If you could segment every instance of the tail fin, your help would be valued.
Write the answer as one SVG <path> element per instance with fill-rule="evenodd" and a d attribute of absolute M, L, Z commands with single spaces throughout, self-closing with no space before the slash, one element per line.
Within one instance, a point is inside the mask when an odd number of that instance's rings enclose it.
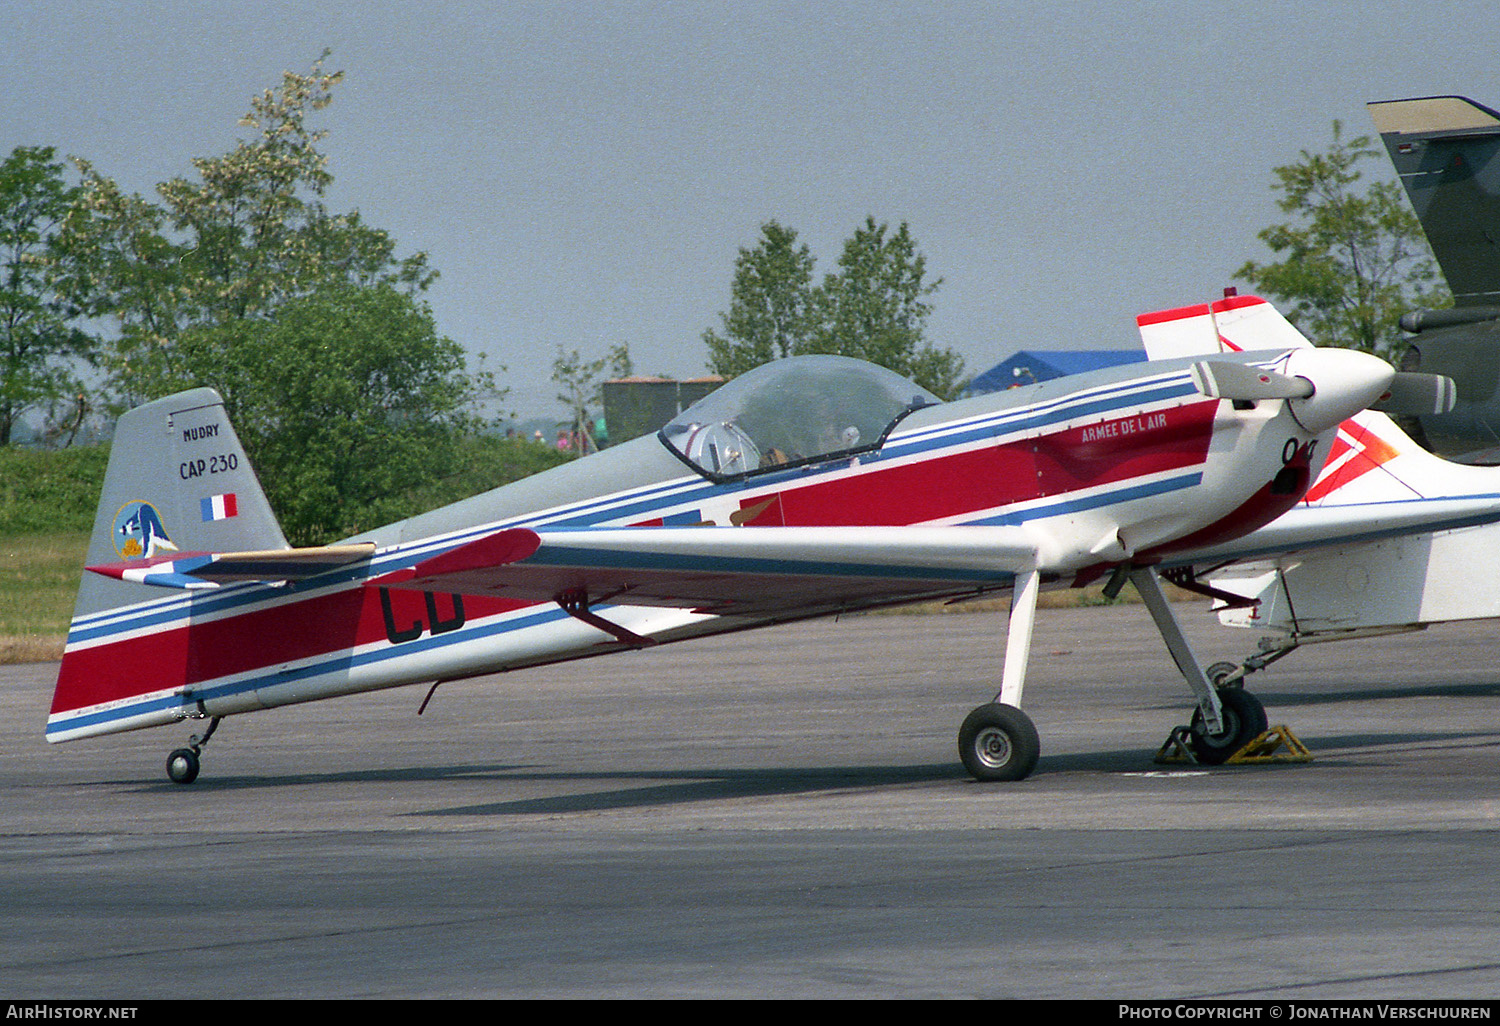
<path fill-rule="evenodd" d="M 285 549 L 286 542 L 216 391 L 196 388 L 134 408 L 118 420 L 87 557 L 89 565 L 150 558 L 171 552 Z M 47 739 L 56 741 L 173 721 L 184 716 L 179 698 L 189 670 L 185 610 L 192 599 L 180 594 L 163 602 L 162 590 L 85 571 L 80 587 L 47 727 Z M 144 603 L 163 608 L 153 617 L 131 612 Z M 163 626 L 175 619 L 183 620 L 180 631 Z"/>
<path fill-rule="evenodd" d="M 1136 322 L 1149 360 L 1159 360 L 1190 356 L 1215 355 L 1226 352 L 1308 348 L 1312 344 L 1272 305 L 1261 297 L 1232 295 L 1210 303 L 1139 315 Z"/>
<path fill-rule="evenodd" d="M 1461 96 L 1434 96 L 1371 103 L 1367 106 L 1459 307 L 1500 304 L 1500 266 L 1495 259 L 1495 239 L 1500 232 L 1500 164 L 1494 159 L 1500 151 L 1500 113 Z"/>

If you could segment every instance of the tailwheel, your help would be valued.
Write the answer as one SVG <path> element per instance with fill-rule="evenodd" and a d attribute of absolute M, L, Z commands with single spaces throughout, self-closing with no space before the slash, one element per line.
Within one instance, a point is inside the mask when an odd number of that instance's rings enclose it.
<path fill-rule="evenodd" d="M 167 776 L 176 784 L 190 784 L 198 777 L 200 770 L 200 753 L 221 722 L 222 717 L 216 716 L 211 719 L 207 730 L 201 735 L 192 735 L 189 739 L 189 747 L 175 750 L 169 754 L 166 764 Z"/>
<path fill-rule="evenodd" d="M 193 782 L 199 774 L 200 766 L 198 755 L 193 749 L 184 748 L 173 751 L 167 759 L 166 768 L 168 776 L 174 783 L 185 784 Z"/>
<path fill-rule="evenodd" d="M 1267 729 L 1268 723 L 1265 711 L 1261 703 L 1253 694 L 1239 687 L 1217 691 L 1224 730 L 1218 733 L 1208 733 L 1201 710 L 1195 711 L 1190 729 L 1191 745 L 1195 756 L 1201 764 L 1220 765 Z"/>
<path fill-rule="evenodd" d="M 991 703 L 979 707 L 969 714 L 959 731 L 959 751 L 964 767 L 979 781 L 1010 781 L 1023 779 L 1035 768 L 1039 755 L 1039 738 L 1031 719 L 1018 708 L 1007 704 Z"/>

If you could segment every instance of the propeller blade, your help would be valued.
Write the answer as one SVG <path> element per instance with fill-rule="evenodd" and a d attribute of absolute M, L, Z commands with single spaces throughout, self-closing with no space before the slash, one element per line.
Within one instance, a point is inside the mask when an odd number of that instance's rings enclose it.
<path fill-rule="evenodd" d="M 1380 412 L 1414 415 L 1430 415 L 1451 412 L 1456 402 L 1456 385 L 1452 378 L 1440 375 L 1410 372 L 1399 372 L 1394 377 L 1385 395 L 1369 407 Z"/>
<path fill-rule="evenodd" d="M 1211 398 L 1245 401 L 1308 398 L 1314 393 L 1312 381 L 1242 364 L 1212 361 L 1200 361 L 1192 366 L 1195 385 L 1202 394 Z"/>

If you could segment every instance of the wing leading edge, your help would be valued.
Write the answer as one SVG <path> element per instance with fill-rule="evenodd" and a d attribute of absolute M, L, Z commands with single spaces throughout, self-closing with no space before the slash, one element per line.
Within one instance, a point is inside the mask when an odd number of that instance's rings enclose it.
<path fill-rule="evenodd" d="M 386 588 L 489 596 L 525 601 L 558 601 L 583 595 L 588 601 L 691 608 L 707 613 L 742 614 L 840 606 L 996 589 L 1011 584 L 1015 573 L 1036 567 L 1039 547 L 1026 529 L 1009 526 L 922 526 L 914 527 L 654 527 L 588 528 L 542 531 L 521 527 L 499 530 L 409 566 L 367 579 L 366 584 Z M 185 589 L 207 589 L 234 582 L 294 583 L 373 556 L 373 545 L 237 553 L 187 553 L 88 568 L 95 572 L 138 583 Z"/>
<path fill-rule="evenodd" d="M 593 601 L 692 608 L 715 614 L 743 614 L 833 606 L 993 589 L 1009 585 L 1017 572 L 1036 566 L 1038 547 L 1025 529 L 1000 526 L 942 526 L 934 527 L 655 527 L 587 528 L 536 532 L 522 528 L 501 531 L 369 582 L 384 587 L 549 601 L 583 594 Z"/>

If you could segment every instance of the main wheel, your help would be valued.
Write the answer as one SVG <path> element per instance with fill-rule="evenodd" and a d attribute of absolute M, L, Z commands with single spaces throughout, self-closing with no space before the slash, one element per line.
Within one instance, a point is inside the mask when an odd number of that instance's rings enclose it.
<path fill-rule="evenodd" d="M 965 768 L 979 781 L 1011 781 L 1025 778 L 1034 768 L 1039 756 L 1039 738 L 1032 722 L 1026 714 L 1014 706 L 991 703 L 977 708 L 967 716 L 959 732 L 959 753 Z"/>
<path fill-rule="evenodd" d="M 193 750 L 184 748 L 173 751 L 169 756 L 166 765 L 167 774 L 174 783 L 185 784 L 193 782 L 199 774 L 200 765 L 198 756 Z"/>
<path fill-rule="evenodd" d="M 1210 765 L 1220 765 L 1236 752 L 1267 729 L 1267 717 L 1261 702 L 1250 692 L 1237 688 L 1218 691 L 1223 729 L 1220 733 L 1208 733 L 1201 709 L 1195 712 L 1190 729 L 1192 749 L 1199 762 Z"/>

